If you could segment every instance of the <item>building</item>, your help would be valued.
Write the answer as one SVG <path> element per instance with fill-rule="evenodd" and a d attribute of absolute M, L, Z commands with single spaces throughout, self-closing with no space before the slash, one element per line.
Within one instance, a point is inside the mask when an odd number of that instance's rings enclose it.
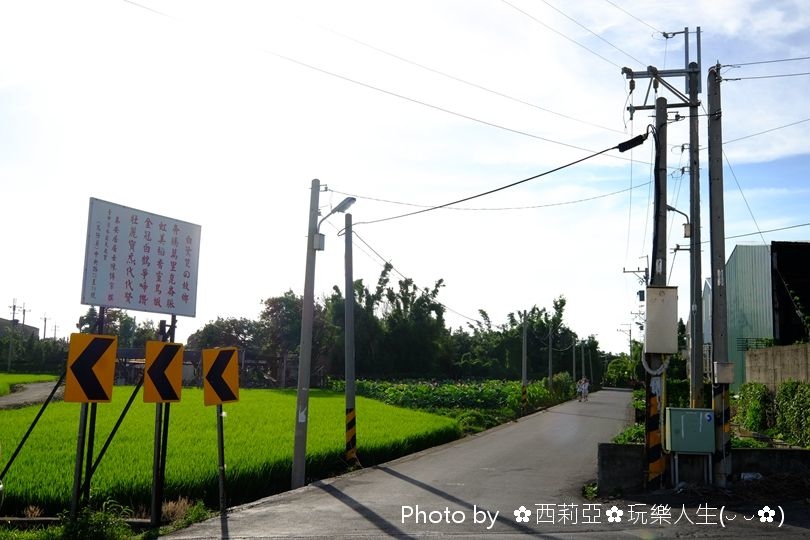
<path fill-rule="evenodd" d="M 0 336 L 6 335 L 7 333 L 12 331 L 16 333 L 22 332 L 24 339 L 26 339 L 32 335 L 39 339 L 39 328 L 23 324 L 22 325 L 18 319 L 10 320 L 0 318 Z"/>
<path fill-rule="evenodd" d="M 734 363 L 733 391 L 746 381 L 745 366 L 745 351 L 774 345 L 789 345 L 810 338 L 810 257 L 810 242 L 772 242 L 771 245 L 737 245 L 728 259 L 725 272 L 728 319 L 727 335 L 728 361 Z M 702 299 L 704 318 L 704 342 L 711 345 L 711 308 L 712 294 L 710 280 L 706 280 Z"/>

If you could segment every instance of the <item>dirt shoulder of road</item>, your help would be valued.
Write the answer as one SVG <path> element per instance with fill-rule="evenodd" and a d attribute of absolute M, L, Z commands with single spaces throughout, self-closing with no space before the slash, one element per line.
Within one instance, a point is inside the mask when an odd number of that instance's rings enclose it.
<path fill-rule="evenodd" d="M 55 386 L 56 381 L 49 382 L 29 383 L 14 385 L 11 393 L 4 396 L 0 396 L 0 409 L 8 409 L 19 408 L 44 402 Z M 65 386 L 61 385 L 54 396 L 54 400 L 62 400 Z"/>

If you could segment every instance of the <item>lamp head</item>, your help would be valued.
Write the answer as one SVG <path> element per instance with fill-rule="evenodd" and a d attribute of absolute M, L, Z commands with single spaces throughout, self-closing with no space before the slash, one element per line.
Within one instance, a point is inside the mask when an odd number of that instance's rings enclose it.
<path fill-rule="evenodd" d="M 346 212 L 346 210 L 356 202 L 356 197 L 347 197 L 342 201 L 333 209 L 332 213 L 340 212 L 341 213 Z"/>

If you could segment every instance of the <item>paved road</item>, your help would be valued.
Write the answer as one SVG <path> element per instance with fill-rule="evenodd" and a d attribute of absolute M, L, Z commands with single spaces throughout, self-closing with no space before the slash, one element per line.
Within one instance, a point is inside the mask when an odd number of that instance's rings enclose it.
<path fill-rule="evenodd" d="M 449 536 L 461 538 L 493 537 L 596 538 L 752 537 L 809 538 L 810 529 L 788 525 L 778 528 L 779 514 L 775 522 L 762 524 L 748 516 L 726 514 L 722 525 L 709 509 L 698 515 L 699 508 L 686 508 L 686 520 L 681 515 L 682 506 L 671 504 L 671 514 L 658 512 L 660 519 L 652 520 L 649 505 L 641 519 L 631 524 L 628 505 L 639 501 L 588 501 L 581 496 L 581 486 L 596 479 L 597 442 L 609 441 L 627 422 L 630 393 L 605 390 L 592 394 L 589 403 L 568 402 L 486 432 L 384 464 L 334 478 L 232 509 L 225 519 L 215 518 L 169 535 L 172 539 L 226 538 L 377 538 L 381 537 L 432 538 Z M 622 522 L 608 522 L 608 513 L 614 504 L 624 512 Z M 514 513 L 523 506 L 528 512 L 527 520 L 518 522 Z M 636 519 L 645 507 L 635 506 Z M 572 519 L 560 519 L 566 512 Z"/>
<path fill-rule="evenodd" d="M 17 408 L 44 402 L 56 383 L 56 380 L 51 382 L 29 383 L 24 384 L 22 389 L 0 397 L 0 409 Z M 61 399 L 64 391 L 64 385 L 58 389 L 54 399 Z"/>

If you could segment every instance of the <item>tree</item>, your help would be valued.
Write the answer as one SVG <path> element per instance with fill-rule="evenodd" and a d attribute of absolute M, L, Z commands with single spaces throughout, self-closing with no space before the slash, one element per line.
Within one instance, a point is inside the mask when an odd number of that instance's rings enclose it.
<path fill-rule="evenodd" d="M 247 355 L 255 357 L 261 349 L 261 343 L 259 339 L 259 326 L 257 322 L 244 318 L 225 318 L 218 317 L 215 321 L 211 321 L 188 338 L 187 347 L 192 350 L 201 350 L 206 348 L 225 347 L 237 347 L 244 350 Z"/>

